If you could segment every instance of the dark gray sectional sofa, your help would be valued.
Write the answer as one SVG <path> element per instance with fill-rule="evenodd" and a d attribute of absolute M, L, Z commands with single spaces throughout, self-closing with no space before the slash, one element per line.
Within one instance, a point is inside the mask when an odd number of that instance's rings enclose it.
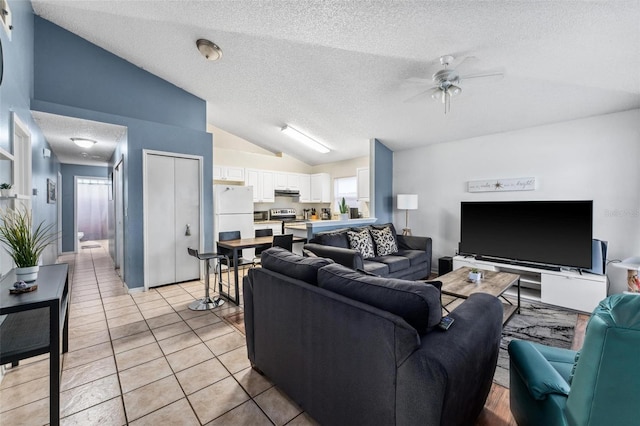
<path fill-rule="evenodd" d="M 474 294 L 449 314 L 456 320 L 447 332 L 437 328 L 441 315 L 439 287 L 428 283 L 376 277 L 357 272 L 324 258 L 302 257 L 278 248 L 271 248 L 262 253 L 262 268 L 252 268 L 243 280 L 247 350 L 252 366 L 274 383 L 322 425 L 472 425 L 483 407 L 490 389 L 497 359 L 502 326 L 502 306 L 496 297 L 485 294 Z"/>
<path fill-rule="evenodd" d="M 355 228 L 348 228 L 316 234 L 304 247 L 305 253 L 321 257 L 328 258 L 351 269 L 363 271 L 378 276 L 413 280 L 426 278 L 431 274 L 432 254 L 432 240 L 428 237 L 397 235 L 393 223 Z M 350 243 L 346 233 L 350 230 L 379 229 L 389 226 L 395 239 L 398 251 L 393 254 L 366 258 L 357 250 L 350 248 Z M 374 241 L 374 250 L 377 255 L 377 248 Z"/>

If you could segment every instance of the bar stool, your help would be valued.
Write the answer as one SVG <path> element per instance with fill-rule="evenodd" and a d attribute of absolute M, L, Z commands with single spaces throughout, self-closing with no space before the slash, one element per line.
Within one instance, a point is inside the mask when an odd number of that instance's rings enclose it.
<path fill-rule="evenodd" d="M 189 255 L 205 261 L 205 294 L 204 298 L 199 299 L 189 304 L 189 309 L 199 311 L 212 309 L 222 305 L 226 302 L 218 296 L 212 299 L 209 292 L 210 288 L 210 264 L 212 259 L 217 259 L 218 261 L 215 267 L 216 276 L 220 287 L 222 283 L 222 270 L 220 266 L 222 259 L 226 259 L 227 264 L 229 264 L 229 258 L 224 255 L 216 253 L 199 253 L 197 249 L 188 248 Z M 230 278 L 229 269 L 227 269 L 227 283 L 230 283 Z"/>

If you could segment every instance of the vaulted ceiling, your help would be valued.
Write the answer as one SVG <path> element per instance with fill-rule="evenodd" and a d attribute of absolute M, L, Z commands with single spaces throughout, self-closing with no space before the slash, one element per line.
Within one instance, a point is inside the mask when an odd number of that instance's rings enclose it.
<path fill-rule="evenodd" d="M 97 1 L 31 0 L 35 13 L 207 101 L 207 120 L 211 124 L 273 152 L 283 152 L 314 165 L 368 154 L 369 139 L 376 137 L 393 151 L 631 109 L 640 107 L 640 0 L 578 1 L 552 0 L 437 1 L 357 0 L 295 1 Z M 439 56 L 454 55 L 453 68 L 463 61 L 461 75 L 487 71 L 504 71 L 504 78 L 461 80 L 462 93 L 452 98 L 450 113 L 444 114 L 444 105 L 426 96 L 411 102 L 404 101 L 430 87 L 408 79 L 427 78 L 440 69 Z M 305 132 L 333 150 L 323 155 L 299 146 L 279 131 L 286 124 Z M 223 57 L 217 62 L 206 61 L 195 48 L 196 39 L 208 38 L 223 48 Z"/>

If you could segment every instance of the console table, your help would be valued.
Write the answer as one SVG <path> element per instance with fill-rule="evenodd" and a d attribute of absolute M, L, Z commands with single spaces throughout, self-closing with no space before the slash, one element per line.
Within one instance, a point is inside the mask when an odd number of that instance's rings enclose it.
<path fill-rule="evenodd" d="M 50 353 L 50 425 L 58 425 L 60 408 L 60 352 L 68 352 L 68 327 L 70 292 L 68 281 L 68 264 L 63 264 L 40 266 L 37 282 L 39 288 L 31 292 L 13 295 L 9 294 L 10 289 L 16 281 L 15 270 L 10 271 L 0 282 L 0 315 L 8 315 L 0 326 L 0 365 L 10 363 L 17 365 L 18 361 L 45 353 Z M 62 349 L 61 346 L 61 331 L 62 333 Z"/>
<path fill-rule="evenodd" d="M 572 270 L 555 271 L 484 260 L 477 260 L 473 257 L 457 256 L 453 258 L 453 270 L 466 266 L 490 271 L 509 272 L 520 275 L 523 297 L 562 307 L 590 313 L 597 307 L 600 301 L 607 297 L 608 284 L 606 275 L 599 275 L 587 273 L 582 273 Z"/>

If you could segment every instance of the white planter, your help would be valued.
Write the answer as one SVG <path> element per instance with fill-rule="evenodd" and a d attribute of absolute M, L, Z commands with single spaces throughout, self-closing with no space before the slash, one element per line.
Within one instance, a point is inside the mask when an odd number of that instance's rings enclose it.
<path fill-rule="evenodd" d="M 480 283 L 482 277 L 482 273 L 480 272 L 469 272 L 468 278 L 470 282 L 479 283 Z"/>
<path fill-rule="evenodd" d="M 11 188 L 9 189 L 0 189 L 0 196 L 5 197 L 11 197 L 13 194 L 13 189 Z"/>
<path fill-rule="evenodd" d="M 345 214 L 340 214 L 339 217 L 340 220 L 343 221 L 349 220 L 350 217 L 349 213 L 343 213 Z"/>
<path fill-rule="evenodd" d="M 16 281 L 32 282 L 36 280 L 38 274 L 39 266 L 32 266 L 30 267 L 20 268 L 16 268 Z"/>

